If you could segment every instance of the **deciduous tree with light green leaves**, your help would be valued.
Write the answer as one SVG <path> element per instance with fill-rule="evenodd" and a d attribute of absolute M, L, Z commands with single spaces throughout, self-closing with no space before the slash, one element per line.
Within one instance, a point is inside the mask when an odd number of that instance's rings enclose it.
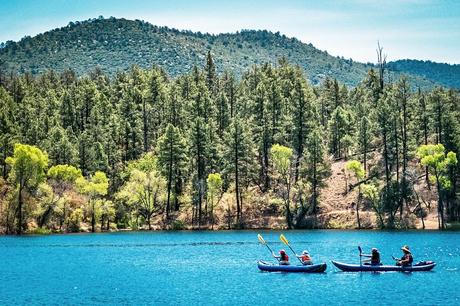
<path fill-rule="evenodd" d="M 282 195 L 285 205 L 286 220 L 287 222 L 288 228 L 292 228 L 292 214 L 290 208 L 290 199 L 291 183 L 292 173 L 293 149 L 277 144 L 272 146 L 270 151 L 273 165 L 274 168 L 279 177 L 279 182 L 283 190 Z"/>
<path fill-rule="evenodd" d="M 32 190 L 45 180 L 45 170 L 48 165 L 48 156 L 38 148 L 34 146 L 23 144 L 15 144 L 13 156 L 7 158 L 6 163 L 12 168 L 8 178 L 17 185 L 17 207 L 14 208 L 16 212 L 15 216 L 17 223 L 15 230 L 16 233 L 21 234 L 27 229 L 27 210 L 24 206 L 24 193 Z"/>
<path fill-rule="evenodd" d="M 354 176 L 356 180 L 356 184 L 358 185 L 358 197 L 356 205 L 356 210 L 358 229 L 360 229 L 361 225 L 359 213 L 359 206 L 362 197 L 360 180 L 362 180 L 365 176 L 365 171 L 362 165 L 359 161 L 355 160 L 352 160 L 347 162 L 346 167 L 347 171 L 351 172 Z"/>
<path fill-rule="evenodd" d="M 104 226 L 105 226 L 105 228 L 108 232 L 110 229 L 110 222 L 114 220 L 115 214 L 115 210 L 113 202 L 109 200 L 105 199 L 99 199 L 97 204 L 98 212 L 99 217 L 100 215 L 101 227 L 101 231 Z"/>
<path fill-rule="evenodd" d="M 82 173 L 81 170 L 73 166 L 63 164 L 65 165 L 59 165 L 53 166 L 48 170 L 47 174 L 49 179 L 52 180 L 52 184 L 55 190 L 55 192 L 61 195 L 69 188 L 76 182 L 76 180 L 82 177 Z"/>
<path fill-rule="evenodd" d="M 96 199 L 106 195 L 108 190 L 109 181 L 105 173 L 97 170 L 94 174 L 87 179 L 80 177 L 75 181 L 81 193 L 88 196 L 88 204 L 86 208 L 86 214 L 90 215 L 91 221 L 91 231 L 95 233 L 97 218 L 97 204 Z"/>
<path fill-rule="evenodd" d="M 52 167 L 47 171 L 48 178 L 49 183 L 52 188 L 54 193 L 57 197 L 54 202 L 55 204 L 59 204 L 60 209 L 59 222 L 59 229 L 61 230 L 65 222 L 68 218 L 70 214 L 70 209 L 68 206 L 68 202 L 64 194 L 74 188 L 75 184 L 78 179 L 82 179 L 82 174 L 81 170 L 73 166 L 69 165 L 57 165 Z M 54 208 L 51 206 L 47 212 L 48 214 L 43 215 L 44 217 L 48 217 L 48 215 Z M 43 222 L 47 220 L 44 218 Z"/>
<path fill-rule="evenodd" d="M 143 217 L 147 224 L 149 229 L 152 229 L 151 219 L 155 213 L 160 213 L 163 208 L 165 193 L 165 187 L 166 183 L 164 178 L 155 170 L 145 172 L 137 169 L 133 169 L 128 180 L 123 186 L 118 194 L 118 198 L 123 199 L 131 205 L 136 214 L 136 225 L 139 226 L 139 221 L 138 223 L 139 216 Z"/>
<path fill-rule="evenodd" d="M 350 174 L 354 176 L 358 182 L 365 177 L 365 172 L 364 168 L 360 162 L 356 160 L 351 160 L 346 163 L 345 167 L 347 179 L 347 182 L 350 175 Z M 351 188 L 352 190 L 352 185 L 346 187 L 347 191 L 348 192 Z"/>
<path fill-rule="evenodd" d="M 379 191 L 377 186 L 374 184 L 362 184 L 361 189 L 362 187 L 362 192 L 363 198 L 369 201 L 376 214 L 378 218 L 379 227 L 381 228 L 385 227 L 385 225 L 383 215 L 383 209 L 381 204 Z"/>
<path fill-rule="evenodd" d="M 214 207 L 219 203 L 222 192 L 222 187 L 223 183 L 222 178 L 220 173 L 212 173 L 208 175 L 207 182 L 207 200 L 210 204 L 211 223 L 211 227 L 213 228 L 214 222 Z M 215 201 L 216 199 L 217 197 L 217 202 Z"/>
<path fill-rule="evenodd" d="M 421 165 L 427 167 L 430 174 L 430 180 L 436 185 L 438 194 L 438 225 L 439 229 L 445 229 L 444 203 L 443 199 L 445 192 L 449 190 L 452 186 L 452 182 L 450 181 L 448 173 L 451 168 L 457 165 L 457 155 L 453 152 L 448 152 L 446 155 L 445 148 L 442 144 L 433 145 L 433 144 L 419 146 L 417 150 L 417 156 L 420 160 Z"/>

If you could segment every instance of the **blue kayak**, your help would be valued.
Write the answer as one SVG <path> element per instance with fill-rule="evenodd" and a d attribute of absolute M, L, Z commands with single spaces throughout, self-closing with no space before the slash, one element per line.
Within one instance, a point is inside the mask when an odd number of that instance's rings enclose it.
<path fill-rule="evenodd" d="M 263 271 L 272 272 L 288 272 L 311 273 L 321 273 L 325 271 L 327 267 L 326 263 L 315 264 L 311 265 L 282 265 L 274 264 L 260 260 L 258 262 L 258 268 Z"/>
<path fill-rule="evenodd" d="M 436 263 L 431 261 L 422 262 L 409 266 L 384 265 L 366 265 L 348 264 L 332 261 L 335 266 L 341 270 L 347 272 L 382 272 L 393 271 L 410 272 L 425 271 L 429 271 L 433 269 L 436 265 Z"/>

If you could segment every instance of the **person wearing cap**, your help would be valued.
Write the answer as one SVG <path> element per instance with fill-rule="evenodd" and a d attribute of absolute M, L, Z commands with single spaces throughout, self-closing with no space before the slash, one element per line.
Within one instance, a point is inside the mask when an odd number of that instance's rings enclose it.
<path fill-rule="evenodd" d="M 397 261 L 396 265 L 401 266 L 408 266 L 412 265 L 413 261 L 413 257 L 410 250 L 409 246 L 406 245 L 401 248 L 402 252 L 403 250 L 403 255 L 400 260 Z"/>
<path fill-rule="evenodd" d="M 279 251 L 279 256 L 276 256 L 275 253 L 272 253 L 273 257 L 277 258 L 279 260 L 279 264 L 282 265 L 290 265 L 289 258 L 289 257 L 285 251 L 284 249 L 283 249 Z"/>
<path fill-rule="evenodd" d="M 304 250 L 301 255 L 296 255 L 301 261 L 303 265 L 312 265 L 313 263 L 313 262 L 308 251 L 306 250 Z"/>
<path fill-rule="evenodd" d="M 363 258 L 364 257 L 370 258 L 365 260 L 363 261 L 367 264 L 374 265 L 381 265 L 380 256 L 380 254 L 377 248 L 372 248 L 371 253 L 372 254 L 362 254 Z"/>

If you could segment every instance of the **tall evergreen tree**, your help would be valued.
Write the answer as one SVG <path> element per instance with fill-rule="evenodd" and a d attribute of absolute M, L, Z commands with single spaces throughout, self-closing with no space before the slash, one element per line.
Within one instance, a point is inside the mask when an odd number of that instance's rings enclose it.
<path fill-rule="evenodd" d="M 180 177 L 185 173 L 186 157 L 186 144 L 178 128 L 173 126 L 172 124 L 168 124 L 163 135 L 159 138 L 157 151 L 158 153 L 158 164 L 161 173 L 166 179 L 167 190 L 166 209 L 166 218 L 169 219 L 169 213 L 173 207 L 176 211 L 179 207 L 179 204 L 177 191 L 181 189 L 181 182 Z M 171 197 L 174 202 L 174 207 L 171 202 Z"/>
<path fill-rule="evenodd" d="M 251 175 L 254 170 L 254 157 L 255 145 L 252 140 L 248 125 L 236 115 L 230 125 L 228 130 L 225 135 L 225 140 L 224 159 L 226 162 L 225 167 L 225 171 L 229 176 L 233 182 L 235 187 L 236 215 L 236 222 L 240 225 L 243 218 L 243 193 L 244 187 L 248 185 Z"/>

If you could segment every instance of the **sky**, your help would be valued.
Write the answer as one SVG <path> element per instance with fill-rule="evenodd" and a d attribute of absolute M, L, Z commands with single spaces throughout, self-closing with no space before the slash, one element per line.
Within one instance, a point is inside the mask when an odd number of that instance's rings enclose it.
<path fill-rule="evenodd" d="M 384 48 L 388 61 L 407 58 L 460 64 L 460 0 L 390 0 L 386 1 L 350 0 L 311 1 L 307 0 L 262 1 L 254 0 L 213 1 L 209 0 L 82 0 L 0 0 L 0 42 L 11 40 L 16 41 L 27 35 L 32 36 L 59 27 L 65 26 L 71 21 L 80 21 L 101 16 L 143 20 L 156 25 L 216 34 L 234 32 L 244 29 L 264 29 L 295 37 L 335 56 L 341 56 L 363 62 L 376 62 L 376 47 L 378 40 Z"/>

